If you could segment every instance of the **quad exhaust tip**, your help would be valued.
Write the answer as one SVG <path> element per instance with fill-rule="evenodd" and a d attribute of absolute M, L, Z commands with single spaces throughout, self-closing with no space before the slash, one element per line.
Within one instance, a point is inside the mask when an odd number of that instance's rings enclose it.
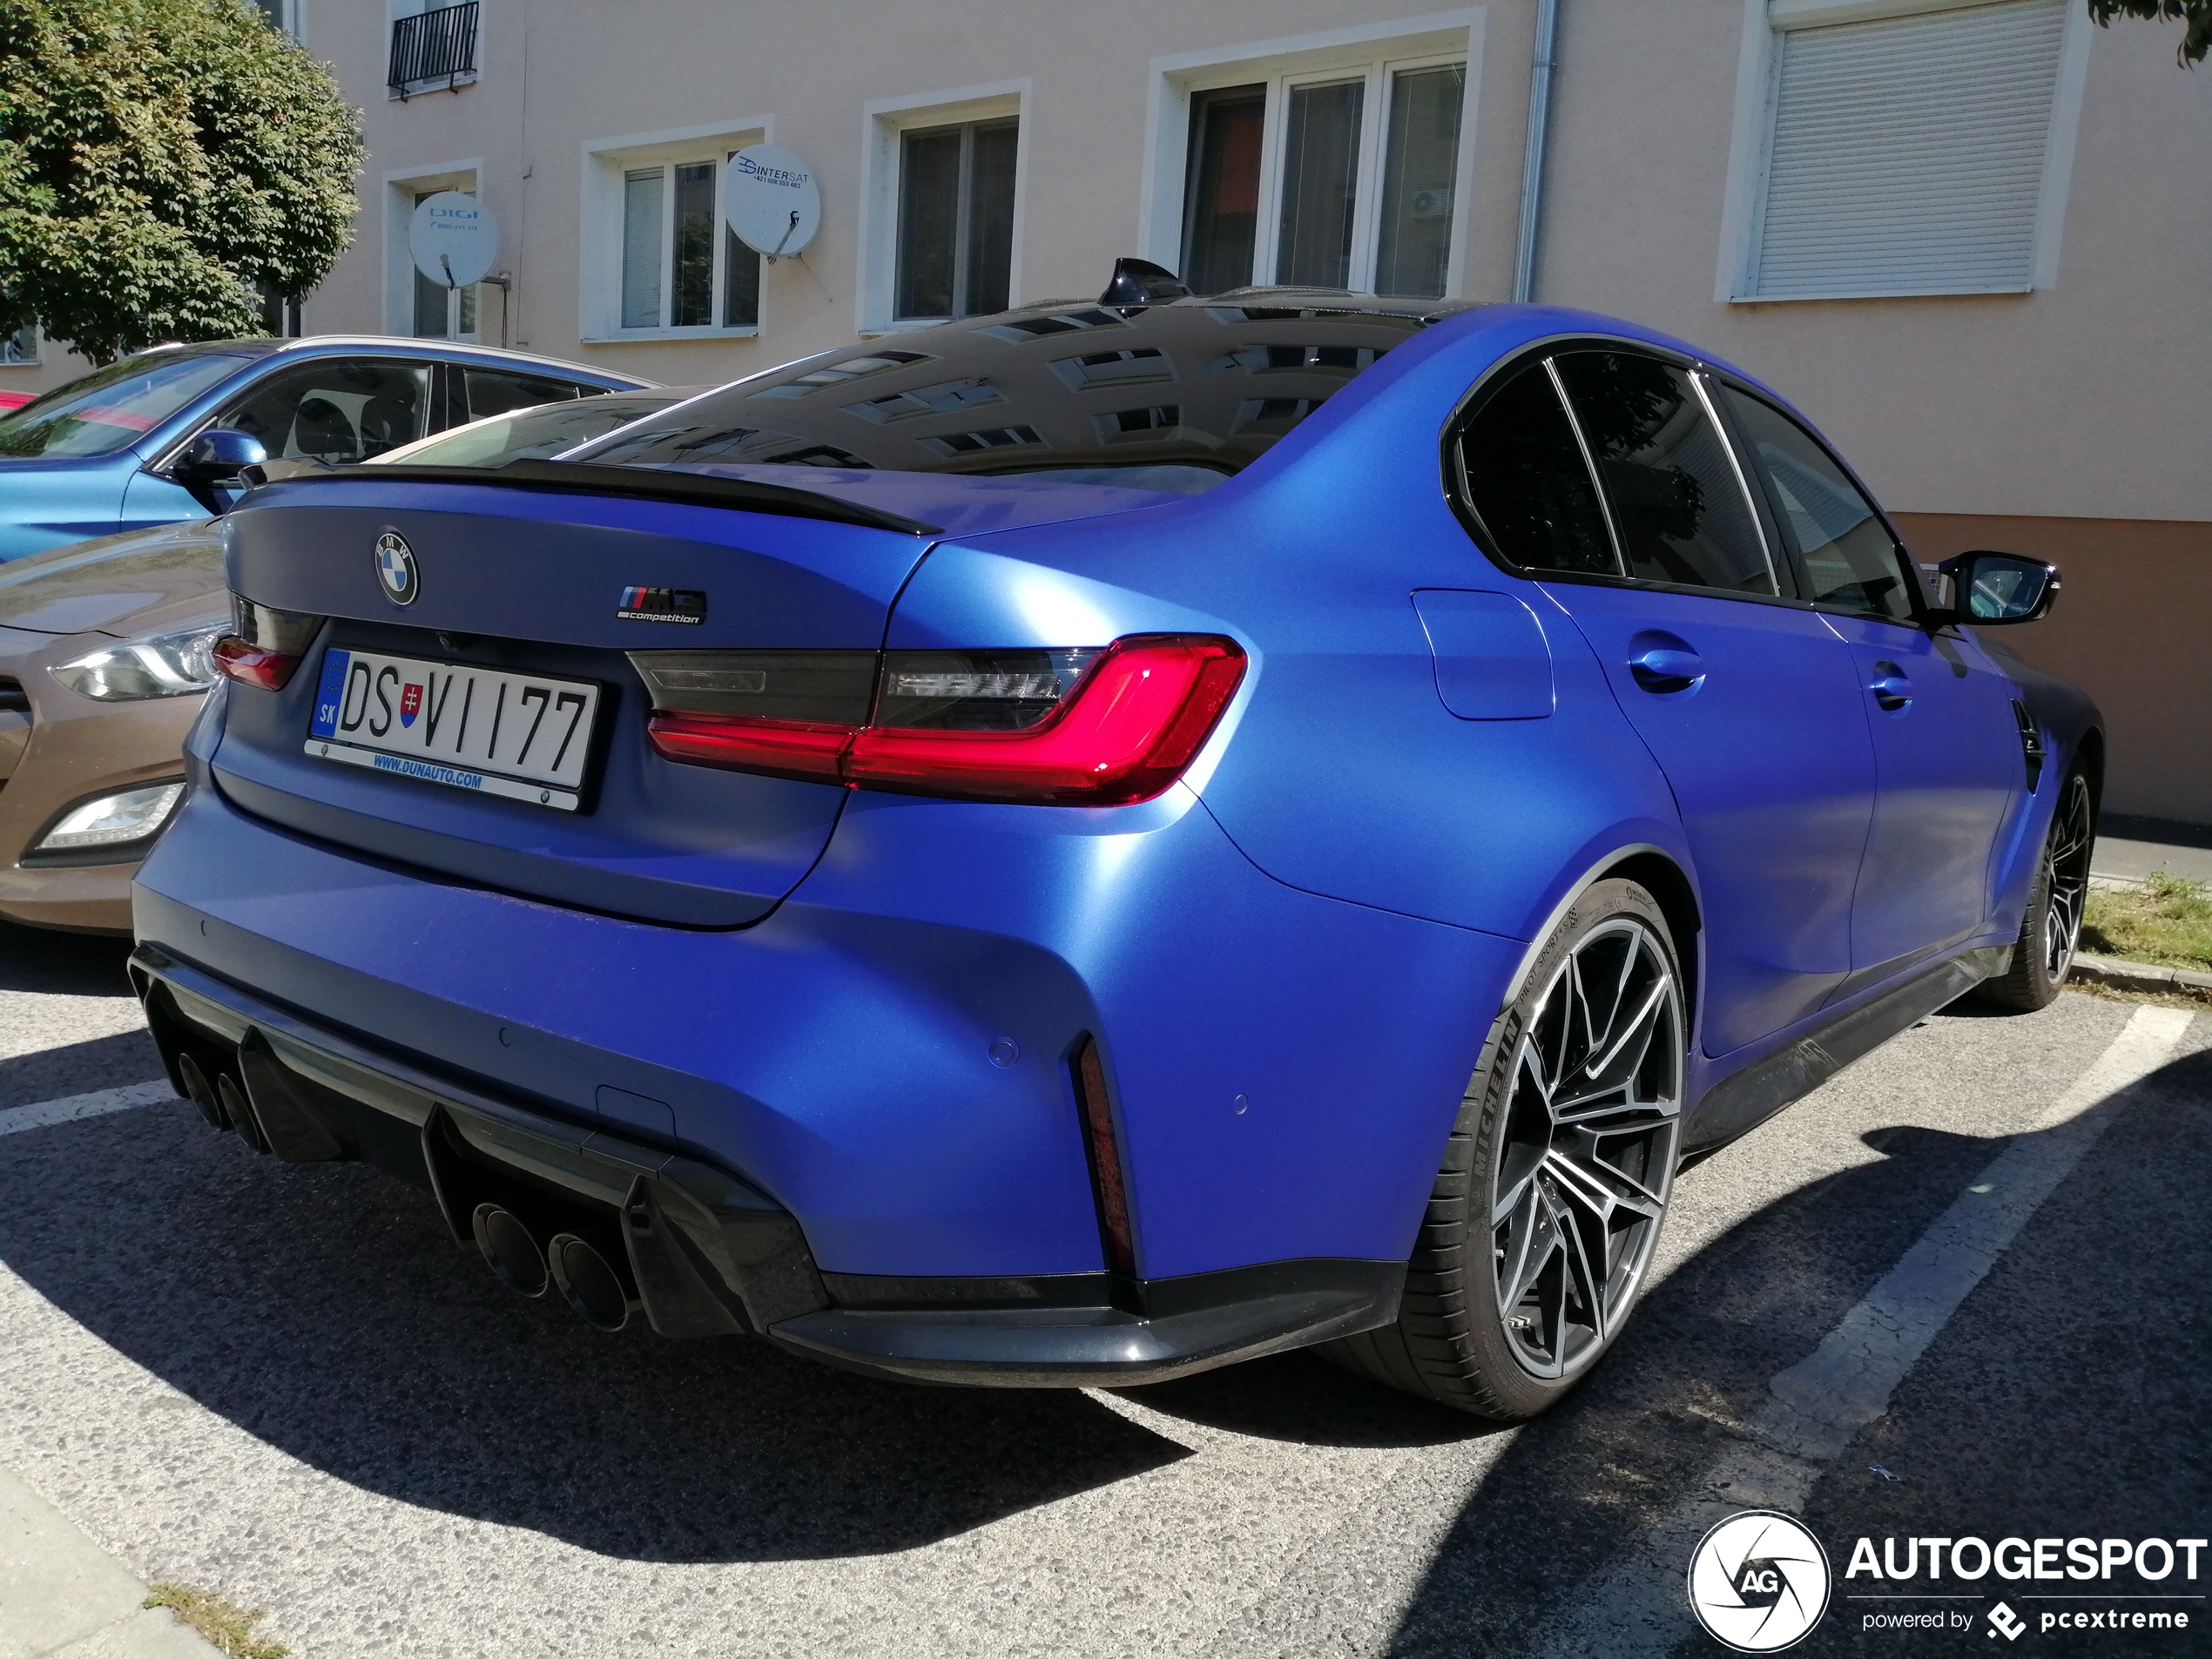
<path fill-rule="evenodd" d="M 567 1303 L 586 1323 L 608 1332 L 618 1332 L 627 1324 L 632 1302 L 618 1274 L 597 1248 L 574 1233 L 556 1234 L 548 1246 L 552 1277 Z"/>
<path fill-rule="evenodd" d="M 620 1274 L 597 1247 L 574 1232 L 557 1232 L 542 1250 L 530 1229 L 514 1212 L 494 1202 L 484 1202 L 475 1209 L 471 1225 L 480 1252 L 500 1281 L 521 1295 L 534 1298 L 544 1294 L 550 1284 L 557 1289 L 563 1300 L 586 1323 L 606 1332 L 618 1332 L 626 1325 L 635 1304 Z"/>
<path fill-rule="evenodd" d="M 219 1130 L 227 1127 L 224 1114 L 212 1086 L 195 1058 L 188 1053 L 179 1055 L 176 1067 L 186 1097 L 192 1100 L 209 1125 Z"/>
<path fill-rule="evenodd" d="M 473 1215 L 473 1231 L 480 1251 L 494 1273 L 507 1287 L 527 1298 L 538 1298 L 546 1291 L 549 1278 L 545 1258 L 527 1226 L 510 1211 L 497 1204 L 488 1202 L 478 1204 Z"/>

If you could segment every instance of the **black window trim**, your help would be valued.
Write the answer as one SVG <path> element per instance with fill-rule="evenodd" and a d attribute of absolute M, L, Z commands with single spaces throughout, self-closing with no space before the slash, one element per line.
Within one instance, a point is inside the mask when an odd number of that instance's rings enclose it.
<path fill-rule="evenodd" d="M 1716 382 L 1754 400 L 1788 421 L 1838 469 L 1871 508 L 1889 540 L 1904 574 L 1912 611 L 1910 620 L 1874 614 L 1849 605 L 1810 599 L 1804 602 L 1813 610 L 1928 632 L 1942 632 L 1941 626 L 1930 626 L 1932 602 L 1909 546 L 1875 495 L 1838 452 L 1811 425 L 1776 397 L 1738 377 L 1708 367 L 1704 372 Z M 1746 466 L 1747 475 L 1758 477 L 1764 512 L 1775 520 L 1778 529 L 1781 511 L 1761 467 Z M 1801 593 L 1812 592 L 1811 579 L 1786 536 L 1778 542 L 1796 574 Z M 1729 439 L 1741 456 L 1750 457 L 1752 449 L 1730 411 L 1723 408 Z"/>
<path fill-rule="evenodd" d="M 1578 333 L 1551 336 L 1528 342 L 1490 367 L 1457 402 L 1443 424 L 1440 436 L 1440 477 L 1447 505 L 1479 551 L 1502 573 L 1535 584 L 1559 583 L 1635 589 L 1836 614 L 1928 631 L 1925 586 L 1917 579 L 1910 583 L 1916 615 L 1910 624 L 1804 597 L 1811 589 L 1786 537 L 1780 536 L 1762 474 L 1745 462 L 1746 450 L 1731 416 L 1718 399 L 1710 404 L 1743 482 L 1750 488 L 1751 503 L 1768 545 L 1777 583 L 1786 581 L 1794 591 L 1768 595 L 1696 584 L 1660 582 L 1615 573 L 1540 570 L 1507 560 L 1472 505 L 1462 468 L 1460 438 L 1466 424 L 1504 384 L 1532 364 L 1577 349 L 1630 350 L 1756 397 L 1807 432 L 1874 508 L 1878 517 L 1906 564 L 1912 564 L 1908 547 L 1872 493 L 1846 463 L 1798 417 L 1774 397 L 1709 361 L 1642 341 Z M 1608 499 L 1593 469 L 1592 482 L 1619 561 L 1622 556 Z M 1586 467 L 1591 467 L 1591 455 L 1569 400 L 1561 395 Z M 1561 395 L 1554 370 L 1554 394 Z"/>

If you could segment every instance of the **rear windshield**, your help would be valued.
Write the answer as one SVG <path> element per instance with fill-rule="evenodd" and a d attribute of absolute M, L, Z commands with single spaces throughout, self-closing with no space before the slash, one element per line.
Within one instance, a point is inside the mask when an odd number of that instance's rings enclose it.
<path fill-rule="evenodd" d="M 0 457 L 84 456 L 109 454 L 134 443 L 203 393 L 225 381 L 253 359 L 247 355 L 220 353 L 127 358 L 51 392 L 0 420 Z"/>
<path fill-rule="evenodd" d="M 613 395 L 544 405 L 474 422 L 463 428 L 372 457 L 371 463 L 487 468 L 519 459 L 546 459 L 670 406 L 677 398 Z"/>
<path fill-rule="evenodd" d="M 665 422 L 649 421 L 567 460 L 705 470 L 777 465 L 848 469 L 1039 475 L 1051 479 L 1173 493 L 1198 493 L 1251 462 L 1356 375 L 1434 318 L 1443 307 L 1399 310 L 1284 298 L 1247 304 L 1232 295 L 1128 311 L 1066 301 L 922 330 L 786 367 L 685 405 Z"/>

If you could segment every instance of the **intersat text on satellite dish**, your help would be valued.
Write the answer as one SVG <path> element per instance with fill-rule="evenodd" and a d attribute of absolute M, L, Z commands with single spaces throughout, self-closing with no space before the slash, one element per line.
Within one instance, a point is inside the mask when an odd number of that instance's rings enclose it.
<path fill-rule="evenodd" d="M 765 165 L 750 152 L 740 152 L 734 159 L 740 172 L 757 179 L 765 183 L 797 190 L 804 189 L 812 177 L 806 171 Z"/>

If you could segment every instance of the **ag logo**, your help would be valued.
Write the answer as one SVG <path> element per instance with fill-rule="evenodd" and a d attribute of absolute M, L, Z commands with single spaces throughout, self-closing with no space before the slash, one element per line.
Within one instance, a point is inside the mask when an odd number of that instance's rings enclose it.
<path fill-rule="evenodd" d="M 1690 1604 L 1703 1629 L 1724 1645 L 1742 1653 L 1771 1653 L 1791 1647 L 1808 1634 L 1824 1614 L 1831 1592 L 1831 1570 L 1823 1547 L 1813 1534 L 1794 1518 L 1774 1512 L 1751 1511 L 1733 1515 L 1709 1530 L 1692 1555 L 1688 1585 Z"/>
<path fill-rule="evenodd" d="M 405 605 L 414 602 L 419 587 L 415 559 L 405 538 L 392 531 L 379 536 L 374 547 L 374 562 L 379 581 L 388 596 L 395 604 Z"/>

